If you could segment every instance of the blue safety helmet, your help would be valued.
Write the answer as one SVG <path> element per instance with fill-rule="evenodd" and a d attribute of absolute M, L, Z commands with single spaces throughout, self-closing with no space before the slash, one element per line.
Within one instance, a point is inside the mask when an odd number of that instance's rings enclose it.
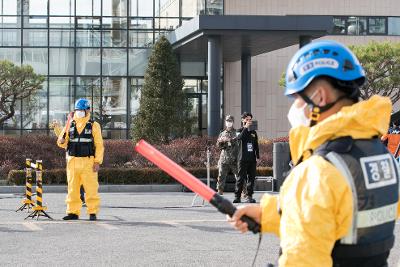
<path fill-rule="evenodd" d="M 75 110 L 86 110 L 90 109 L 90 105 L 88 100 L 86 99 L 80 98 L 82 99 L 78 99 L 75 103 Z"/>
<path fill-rule="evenodd" d="M 326 40 L 313 42 L 301 48 L 292 58 L 287 68 L 285 80 L 286 84 L 285 95 L 288 96 L 303 91 L 311 82 L 314 78 L 321 76 L 327 76 L 340 81 L 342 86 L 356 90 L 365 82 L 365 72 L 354 54 L 345 46 L 335 41 Z"/>

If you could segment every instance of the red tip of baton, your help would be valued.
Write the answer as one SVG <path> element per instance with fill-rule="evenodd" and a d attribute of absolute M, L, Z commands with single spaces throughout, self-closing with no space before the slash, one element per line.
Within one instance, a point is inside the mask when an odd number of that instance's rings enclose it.
<path fill-rule="evenodd" d="M 179 182 L 199 195 L 209 202 L 216 193 L 216 192 L 202 182 L 180 166 L 144 140 L 142 139 L 136 144 L 135 149 L 136 151 L 167 173 Z"/>

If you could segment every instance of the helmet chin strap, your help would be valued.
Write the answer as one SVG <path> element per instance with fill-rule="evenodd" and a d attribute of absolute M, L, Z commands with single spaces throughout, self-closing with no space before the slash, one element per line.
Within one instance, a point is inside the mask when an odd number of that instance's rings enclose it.
<path fill-rule="evenodd" d="M 339 97 L 333 102 L 325 105 L 326 106 L 321 106 L 317 105 L 306 95 L 303 92 L 299 93 L 299 94 L 306 103 L 310 106 L 311 106 L 310 127 L 316 125 L 319 119 L 321 114 L 326 111 L 333 107 L 337 102 L 349 96 L 343 95 Z"/>

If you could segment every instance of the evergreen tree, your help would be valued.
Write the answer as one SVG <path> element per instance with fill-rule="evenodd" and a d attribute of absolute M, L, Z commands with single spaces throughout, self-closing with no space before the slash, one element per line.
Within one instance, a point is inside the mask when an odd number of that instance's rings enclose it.
<path fill-rule="evenodd" d="M 151 143 L 166 143 L 175 138 L 184 136 L 190 133 L 191 120 L 189 118 L 189 114 L 191 107 L 188 100 L 182 91 L 184 83 L 180 73 L 179 66 L 171 45 L 166 37 L 162 36 L 155 45 L 152 52 L 144 78 L 144 84 L 141 91 L 140 106 L 137 114 L 133 119 L 132 135 L 134 143 L 142 138 Z"/>
<path fill-rule="evenodd" d="M 34 113 L 39 102 L 36 94 L 39 92 L 45 79 L 42 75 L 36 74 L 31 66 L 27 65 L 18 66 L 11 62 L 6 60 L 4 61 L 0 61 L 0 128 L 2 128 L 4 123 L 9 119 L 14 117 L 19 101 L 24 100 L 27 102 L 24 108 L 30 112 L 26 112 L 28 118 L 30 113 Z"/>

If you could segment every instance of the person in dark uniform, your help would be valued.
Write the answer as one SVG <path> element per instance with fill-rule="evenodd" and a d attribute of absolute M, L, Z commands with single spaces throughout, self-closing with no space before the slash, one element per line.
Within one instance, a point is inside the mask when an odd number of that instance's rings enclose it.
<path fill-rule="evenodd" d="M 253 115 L 248 112 L 244 112 L 241 117 L 243 127 L 238 130 L 238 134 L 237 138 L 239 147 L 238 152 L 238 178 L 235 185 L 235 197 L 233 203 L 241 203 L 241 196 L 244 186 L 246 186 L 246 193 L 247 197 L 246 201 L 250 203 L 254 203 L 256 202 L 253 196 L 255 181 L 257 159 L 259 159 L 259 152 L 258 137 L 256 131 L 252 127 L 252 123 Z"/>

